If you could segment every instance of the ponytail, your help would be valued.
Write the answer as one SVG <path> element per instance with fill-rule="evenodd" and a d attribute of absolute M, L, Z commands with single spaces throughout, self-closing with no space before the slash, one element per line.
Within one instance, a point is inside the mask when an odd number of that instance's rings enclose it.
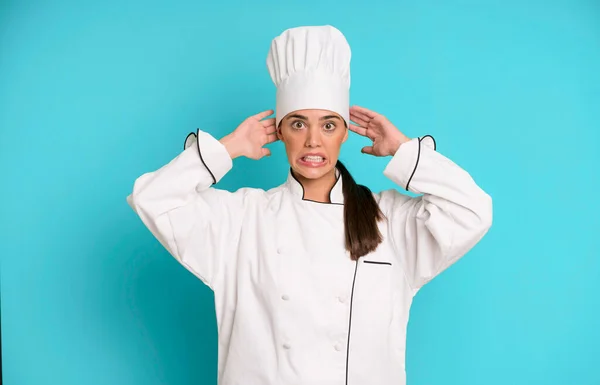
<path fill-rule="evenodd" d="M 382 236 L 379 230 L 377 222 L 385 217 L 380 209 L 369 188 L 365 186 L 357 184 L 345 166 L 338 160 L 336 166 L 339 170 L 342 178 L 344 201 L 344 212 L 345 244 L 346 248 L 350 253 L 352 260 L 356 260 L 361 257 L 375 250 L 382 241 Z"/>

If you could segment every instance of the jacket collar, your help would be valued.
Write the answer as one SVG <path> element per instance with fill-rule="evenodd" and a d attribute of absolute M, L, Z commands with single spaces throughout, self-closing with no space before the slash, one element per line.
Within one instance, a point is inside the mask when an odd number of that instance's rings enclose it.
<path fill-rule="evenodd" d="M 318 202 L 307 199 L 304 198 L 304 189 L 302 185 L 295 177 L 292 173 L 291 167 L 288 172 L 288 175 L 286 183 L 287 187 L 294 197 L 296 197 L 301 200 L 313 202 L 318 203 L 327 204 L 344 205 L 343 187 L 342 180 L 340 172 L 337 168 L 335 169 L 336 175 L 336 181 L 329 194 L 330 199 L 330 203 Z"/>

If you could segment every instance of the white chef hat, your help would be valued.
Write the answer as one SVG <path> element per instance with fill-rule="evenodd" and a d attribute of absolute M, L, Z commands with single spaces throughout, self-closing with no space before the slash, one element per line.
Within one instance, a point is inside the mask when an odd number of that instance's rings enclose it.
<path fill-rule="evenodd" d="M 343 34 L 337 28 L 327 25 L 325 26 L 313 26 L 297 27 L 285 30 L 282 34 L 273 39 L 267 58 L 267 66 L 272 80 L 277 88 L 276 103 L 276 125 L 288 114 L 294 111 L 304 109 L 319 109 L 328 110 L 338 113 L 349 125 L 349 109 L 350 63 L 351 53 L 350 48 Z"/>

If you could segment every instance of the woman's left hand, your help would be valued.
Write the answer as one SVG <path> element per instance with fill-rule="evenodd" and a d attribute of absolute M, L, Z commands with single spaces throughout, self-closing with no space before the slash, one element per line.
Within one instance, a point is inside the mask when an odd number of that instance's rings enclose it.
<path fill-rule="evenodd" d="M 367 137 L 373 141 L 372 146 L 363 147 L 362 152 L 376 156 L 393 156 L 397 151 L 400 145 L 411 140 L 401 132 L 384 116 L 360 106 L 352 106 L 350 109 L 350 120 L 359 124 L 359 125 L 350 124 L 349 129 L 360 135 Z"/>

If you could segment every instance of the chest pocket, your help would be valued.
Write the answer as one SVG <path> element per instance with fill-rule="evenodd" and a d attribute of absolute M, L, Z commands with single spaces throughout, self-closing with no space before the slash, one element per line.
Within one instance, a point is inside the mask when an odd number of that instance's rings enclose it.
<path fill-rule="evenodd" d="M 360 314 L 363 321 L 373 327 L 388 325 L 393 315 L 393 304 L 394 290 L 393 279 L 397 267 L 393 265 L 393 262 L 368 256 L 358 261 L 357 272 L 354 297 L 356 312 Z"/>

